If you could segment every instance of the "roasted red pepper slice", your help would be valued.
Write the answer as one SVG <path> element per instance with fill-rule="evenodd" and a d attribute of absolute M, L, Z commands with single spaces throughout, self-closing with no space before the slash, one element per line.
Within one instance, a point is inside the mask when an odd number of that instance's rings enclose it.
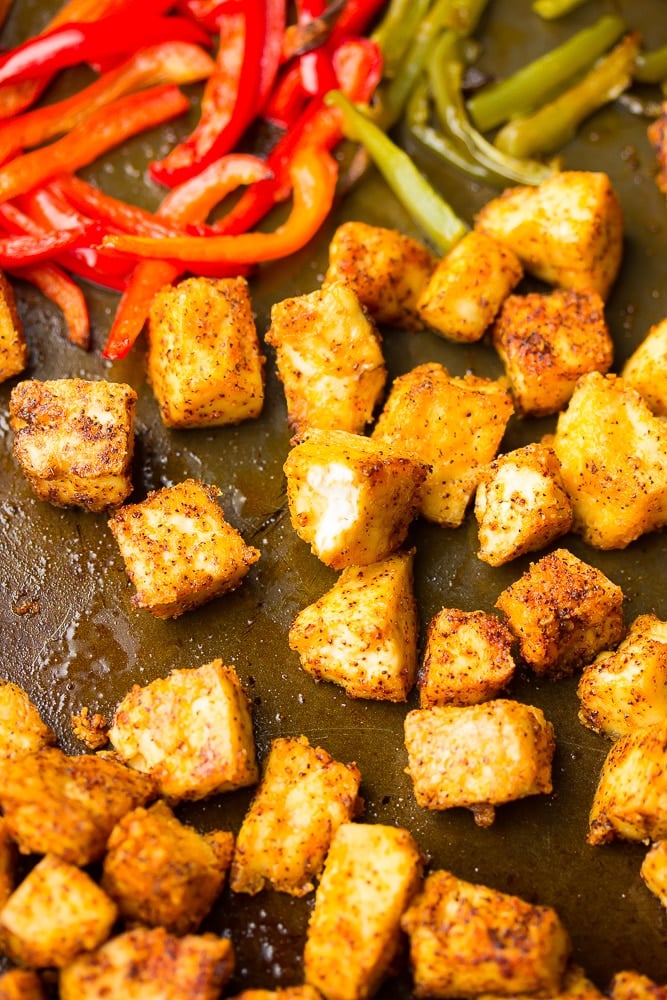
<path fill-rule="evenodd" d="M 65 250 L 85 245 L 93 245 L 99 241 L 103 231 L 98 223 L 93 223 L 88 226 L 37 235 L 13 235 L 0 238 L 0 267 L 14 268 L 55 258 Z"/>
<path fill-rule="evenodd" d="M 63 211 L 68 204 L 89 217 L 106 224 L 108 228 L 143 235 L 157 236 L 162 238 L 184 234 L 182 230 L 175 226 L 170 226 L 165 220 L 161 220 L 154 214 L 142 208 L 113 197 L 74 175 L 66 174 L 59 177 L 50 185 L 35 192 L 34 199 L 51 213 L 52 224 L 56 224 L 58 207 Z M 58 196 L 64 200 L 59 207 Z"/>
<path fill-rule="evenodd" d="M 84 294 L 76 283 L 58 266 L 52 263 L 44 263 L 9 269 L 9 273 L 15 277 L 23 279 L 34 285 L 63 312 L 68 339 L 72 344 L 86 350 L 90 342 L 90 325 L 88 309 Z"/>

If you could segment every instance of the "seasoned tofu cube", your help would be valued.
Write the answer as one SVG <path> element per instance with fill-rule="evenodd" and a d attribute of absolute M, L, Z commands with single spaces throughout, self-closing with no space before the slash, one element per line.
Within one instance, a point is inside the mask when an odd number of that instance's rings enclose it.
<path fill-rule="evenodd" d="M 260 558 L 259 550 L 245 543 L 239 532 L 227 522 L 217 499 L 221 492 L 218 488 L 192 479 L 151 492 L 144 501 L 123 506 L 109 519 L 109 526 L 118 544 L 129 577 L 137 589 L 131 600 L 134 607 L 147 610 L 157 618 L 175 618 L 189 610 L 238 587 L 250 568 Z"/>
<path fill-rule="evenodd" d="M 643 398 L 620 377 L 593 373 L 581 378 L 566 410 L 560 414 L 551 443 L 560 461 L 563 481 L 572 502 L 574 515 L 573 528 L 589 545 L 602 549 L 623 549 L 643 533 L 659 529 L 667 523 L 667 423 L 653 415 Z"/>
<path fill-rule="evenodd" d="M 109 738 L 119 757 L 131 768 L 149 775 L 163 797 L 174 800 L 197 799 L 250 785 L 258 780 L 258 772 L 249 700 L 233 667 L 224 665 L 219 658 L 198 668 L 175 669 L 165 678 L 158 678 L 143 687 L 135 684 L 117 707 L 109 732 Z"/>
<path fill-rule="evenodd" d="M 461 377 L 451 376 L 446 368 L 437 363 L 425 363 L 396 378 L 371 437 L 380 445 L 389 445 L 405 454 L 412 455 L 430 468 L 421 491 L 420 513 L 427 519 L 447 527 L 458 527 L 463 521 L 467 507 L 480 480 L 482 467 L 495 457 L 513 409 L 510 395 L 504 382 L 468 375 Z"/>
<path fill-rule="evenodd" d="M 31 870 L 16 889 L 0 912 L 0 932 L 5 952 L 14 962 L 36 968 L 62 967 L 82 952 L 92 951 L 107 939 L 117 916 L 116 906 L 103 890 L 83 870 L 47 853 Z"/>
<path fill-rule="evenodd" d="M 562 171 L 554 174 L 537 187 L 521 186 L 508 189 L 483 207 L 475 218 L 475 228 L 491 235 L 511 248 L 529 273 L 557 287 L 578 291 L 595 290 L 605 301 L 620 268 L 623 249 L 623 215 L 620 201 L 608 176 L 601 172 L 577 171 Z"/>
<path fill-rule="evenodd" d="M 320 747 L 312 747 L 305 736 L 273 739 L 260 785 L 242 823 L 237 837 L 230 880 L 232 891 L 254 894 L 267 888 L 302 897 L 314 888 L 314 880 L 320 874 L 334 834 L 340 825 L 352 819 L 355 812 L 361 775 L 356 765 L 338 762 Z"/>
<path fill-rule="evenodd" d="M 0 910 L 11 894 L 15 883 L 16 849 L 5 820 L 0 816 Z"/>
<path fill-rule="evenodd" d="M 655 177 L 656 185 L 661 192 L 667 195 L 667 101 L 663 101 L 660 115 L 648 124 L 647 135 L 656 157 L 657 171 Z"/>
<path fill-rule="evenodd" d="M 408 765 L 406 771 L 412 780 L 415 797 L 419 806 L 434 810 L 464 807 L 472 810 L 477 826 L 490 826 L 495 818 L 495 806 L 527 796 L 552 792 L 551 764 L 555 747 L 554 730 L 540 709 L 511 700 L 496 699 L 479 705 L 459 706 L 437 706 L 409 711 L 405 719 L 404 726 Z"/>
<path fill-rule="evenodd" d="M 663 839 L 653 844 L 645 856 L 640 869 L 641 876 L 647 887 L 658 899 L 663 907 L 667 908 L 667 840 Z"/>
<path fill-rule="evenodd" d="M 0 678 L 0 759 L 19 757 L 55 743 L 56 738 L 52 729 L 42 719 L 38 709 L 33 703 L 26 691 L 11 681 Z"/>
<path fill-rule="evenodd" d="M 466 234 L 438 264 L 427 283 L 418 301 L 418 311 L 426 326 L 452 341 L 466 343 L 480 340 L 496 315 L 503 302 L 524 275 L 522 265 L 511 249 L 484 232 L 473 230 Z"/>
<path fill-rule="evenodd" d="M 279 988 L 275 990 L 263 989 L 250 989 L 244 990 L 240 993 L 235 995 L 231 1000 L 321 1000 L 322 995 L 312 986 L 307 984 L 303 985 Z"/>
<path fill-rule="evenodd" d="M 333 587 L 318 600 L 300 612 L 289 630 L 289 646 L 298 652 L 303 668 L 317 680 L 332 681 L 341 685 L 350 697 L 395 701 L 405 701 L 415 682 L 417 666 L 418 616 L 413 589 L 413 571 L 414 551 L 396 553 L 382 561 L 361 567 L 353 566 L 345 568 Z"/>
<path fill-rule="evenodd" d="M 61 971 L 59 979 L 59 1000 L 99 1000 L 103 997 L 142 1000 L 159 996 L 159 1000 L 218 1000 L 234 969 L 234 951 L 230 939 L 213 934 L 173 936 L 163 928 L 148 928 L 138 927 L 112 938 L 91 954 L 79 956 Z"/>
<path fill-rule="evenodd" d="M 557 549 L 533 563 L 519 579 L 502 591 L 495 605 L 506 616 L 508 625 L 518 640 L 521 657 L 534 673 L 556 678 L 570 675 L 594 659 L 601 650 L 615 647 L 624 636 L 623 591 L 598 569 L 584 562 L 565 549 Z"/>
<path fill-rule="evenodd" d="M 370 420 L 383 390 L 387 375 L 378 334 L 374 323 L 364 310 L 354 289 L 338 280 L 319 290 L 276 303 L 271 309 L 271 325 L 265 341 L 275 348 L 278 373 L 284 387 L 290 429 L 299 434 L 312 427 L 362 433 Z"/>
<path fill-rule="evenodd" d="M 608 995 L 611 1000 L 665 1000 L 667 985 L 658 985 L 648 977 L 630 969 L 616 973 L 609 986 Z"/>
<path fill-rule="evenodd" d="M 373 995 L 378 989 L 398 951 L 400 939 L 400 917 L 420 884 L 422 863 L 420 853 L 410 833 L 402 828 L 378 824 L 347 823 L 339 827 L 334 837 L 317 891 L 308 929 L 304 954 L 304 980 L 318 989 L 330 1000 L 362 1000 Z"/>
<path fill-rule="evenodd" d="M 13 289 L 5 275 L 0 271 L 0 382 L 3 382 L 21 373 L 27 365 L 29 353 L 24 334 L 23 325 L 18 313 Z"/>
<path fill-rule="evenodd" d="M 348 221 L 337 227 L 329 247 L 329 262 L 325 277 L 325 284 L 342 280 L 351 286 L 364 306 L 377 322 L 412 331 L 423 328 L 417 305 L 420 295 L 437 262 L 432 253 L 416 240 L 398 231 L 355 221 Z"/>
<path fill-rule="evenodd" d="M 233 834 L 220 831 L 213 835 L 202 835 L 193 828 L 180 822 L 166 803 L 160 800 L 147 809 L 139 808 L 125 815 L 111 831 L 103 864 L 102 886 L 118 906 L 119 914 L 127 920 L 153 926 L 161 925 L 173 933 L 180 935 L 196 930 L 207 914 L 222 889 L 233 851 Z"/>
<path fill-rule="evenodd" d="M 325 564 L 335 569 L 351 566 L 364 566 L 384 559 L 397 549 L 404 540 L 419 505 L 419 492 L 426 474 L 426 468 L 419 460 L 400 454 L 386 444 L 344 431 L 312 429 L 288 454 L 284 467 L 287 483 L 287 494 L 292 526 L 300 538 L 311 546 L 311 551 Z"/>
<path fill-rule="evenodd" d="M 660 416 L 667 416 L 667 318 L 652 326 L 645 338 L 625 362 L 621 374 L 626 383 L 640 393 L 653 413 Z"/>
<path fill-rule="evenodd" d="M 608 372 L 613 360 L 613 344 L 604 316 L 604 302 L 597 292 L 556 289 L 548 294 L 532 293 L 524 295 L 511 295 L 505 300 L 493 325 L 492 334 L 493 343 L 505 367 L 517 411 L 520 415 L 540 417 L 558 412 L 566 405 L 580 376 L 593 371 Z"/>
<path fill-rule="evenodd" d="M 0 975 L 0 1000 L 46 1000 L 46 994 L 43 988 L 42 981 L 37 971 L 28 969 L 14 968 Z"/>
<path fill-rule="evenodd" d="M 443 608 L 429 621 L 423 658 L 418 680 L 421 709 L 439 705 L 474 705 L 496 697 L 509 683 L 514 675 L 515 665 L 511 650 L 514 640 L 510 631 L 497 616 L 481 611 L 467 611 L 451 608 Z"/>
<path fill-rule="evenodd" d="M 42 381 L 26 380 L 15 385 L 10 397 L 10 424 L 14 434 L 13 454 L 36 496 L 57 506 L 74 506 L 97 512 L 119 506 L 132 491 L 131 468 L 134 446 L 134 419 L 137 396 L 133 388 L 123 383 L 72 378 Z"/>
<path fill-rule="evenodd" d="M 408 936 L 415 997 L 454 998 L 490 993 L 510 998 L 525 994 L 551 997 L 559 994 L 570 951 L 569 936 L 555 910 L 548 906 L 532 905 L 518 897 L 465 881 L 444 870 L 435 870 L 427 876 L 422 890 L 404 914 L 401 923 Z"/>
<path fill-rule="evenodd" d="M 667 715 L 667 622 L 662 621 L 652 614 L 638 616 L 631 625 L 627 635 L 616 650 L 604 650 L 582 672 L 577 691 L 580 701 L 579 720 L 590 729 L 613 739 L 626 734 L 641 726 L 656 724 Z"/>
<path fill-rule="evenodd" d="M 478 525 L 479 559 L 493 566 L 499 566 L 519 556 L 544 548 L 571 529 L 573 518 L 572 505 L 563 483 L 559 461 L 553 449 L 546 444 L 533 443 L 500 456 L 484 468 L 475 496 L 474 512 Z"/>
<path fill-rule="evenodd" d="M 557 993 L 549 995 L 549 1000 L 607 1000 L 606 995 L 597 988 L 588 978 L 582 968 L 571 962 L 566 969 L 561 987 Z M 479 1000 L 508 1000 L 501 994 L 489 994 L 485 993 L 479 995 Z M 526 1000 L 534 994 L 523 994 L 519 997 L 513 997 L 513 1000 Z"/>
<path fill-rule="evenodd" d="M 173 286 L 168 284 L 155 295 L 150 308 L 147 371 L 159 408 L 163 423 L 168 427 L 187 428 L 227 425 L 258 417 L 263 407 L 264 393 L 263 365 L 247 282 L 243 277 L 220 278 L 190 277 Z"/>
<path fill-rule="evenodd" d="M 83 866 L 100 859 L 104 852 L 109 834 L 116 823 L 126 812 L 152 799 L 156 793 L 152 781 L 114 760 L 92 755 L 68 756 L 56 748 L 46 748 L 14 760 L 0 761 L 0 802 L 8 830 L 22 853 L 53 854 L 71 864 Z"/>

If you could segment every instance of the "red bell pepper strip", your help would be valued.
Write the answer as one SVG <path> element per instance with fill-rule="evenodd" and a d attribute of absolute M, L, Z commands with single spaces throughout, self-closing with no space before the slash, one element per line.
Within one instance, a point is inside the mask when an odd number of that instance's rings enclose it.
<path fill-rule="evenodd" d="M 296 121 L 303 110 L 307 99 L 302 83 L 301 74 L 301 68 L 299 62 L 295 61 L 282 71 L 275 87 L 264 106 L 261 113 L 264 119 L 279 128 L 288 129 Z"/>
<path fill-rule="evenodd" d="M 328 90 L 337 88 L 338 83 L 333 66 L 329 49 L 326 45 L 322 44 L 299 56 L 299 65 L 302 85 L 305 93 L 311 96 L 323 96 Z M 297 0 L 297 22 L 302 25 L 310 23 L 321 16 L 325 10 L 324 0 Z"/>
<path fill-rule="evenodd" d="M 164 238 L 183 234 L 183 230 L 178 227 L 169 225 L 166 220 L 160 220 L 154 213 L 111 196 L 92 185 L 72 174 L 65 174 L 60 176 L 44 188 L 37 189 L 33 196 L 38 205 L 42 204 L 51 217 L 53 225 L 57 225 L 58 197 L 64 200 L 60 204 L 61 211 L 65 211 L 65 205 L 84 213 L 89 217 L 106 224 L 108 228 L 143 235 L 158 236 Z"/>
<path fill-rule="evenodd" d="M 64 251 L 78 246 L 94 244 L 100 239 L 102 229 L 96 222 L 87 226 L 39 235 L 14 235 L 0 238 L 0 267 L 13 268 L 52 259 Z"/>
<path fill-rule="evenodd" d="M 9 273 L 15 277 L 23 279 L 34 285 L 63 312 L 68 341 L 83 349 L 88 349 L 90 341 L 90 326 L 89 315 L 85 296 L 77 284 L 58 266 L 52 263 L 44 263 L 9 269 Z"/>

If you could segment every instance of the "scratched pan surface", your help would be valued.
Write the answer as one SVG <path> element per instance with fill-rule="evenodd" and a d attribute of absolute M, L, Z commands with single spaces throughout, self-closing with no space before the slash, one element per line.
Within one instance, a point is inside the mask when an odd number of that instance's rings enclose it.
<path fill-rule="evenodd" d="M 499 808 L 493 827 L 479 830 L 466 810 L 433 814 L 416 807 L 407 776 L 401 729 L 407 706 L 349 700 L 335 685 L 315 684 L 301 669 L 287 642 L 288 627 L 299 610 L 325 592 L 335 578 L 294 534 L 286 510 L 282 465 L 288 448 L 284 402 L 269 354 L 266 407 L 260 419 L 236 428 L 182 432 L 165 431 L 144 377 L 142 346 L 113 367 L 99 356 L 116 303 L 116 295 L 86 286 L 94 327 L 92 350 L 86 354 L 65 343 L 58 314 L 30 286 L 18 284 L 17 292 L 32 356 L 26 377 L 101 377 L 130 383 L 139 391 L 135 500 L 152 489 L 193 476 L 220 486 L 226 516 L 263 555 L 237 592 L 171 622 L 158 621 L 130 607 L 131 589 L 104 516 L 56 509 L 35 500 L 13 463 L 7 416 L 11 382 L 0 387 L 0 672 L 26 687 L 68 752 L 83 752 L 70 730 L 70 714 L 85 705 L 108 716 L 134 681 L 143 684 L 177 667 L 198 666 L 218 656 L 235 666 L 253 701 L 258 751 L 263 760 L 272 737 L 303 734 L 342 760 L 355 760 L 362 770 L 366 820 L 406 826 L 434 865 L 558 909 L 572 936 L 575 957 L 602 989 L 618 969 L 632 968 L 667 983 L 667 917 L 639 878 L 642 846 L 622 844 L 593 848 L 585 844 L 588 810 L 608 744 L 577 723 L 576 680 L 545 683 L 520 675 L 511 688 L 512 696 L 542 707 L 556 728 L 555 793 Z M 608 304 L 608 319 L 616 344 L 616 370 L 653 323 L 666 316 L 667 205 L 653 183 L 654 163 L 643 122 L 615 107 L 597 115 L 564 152 L 565 166 L 607 170 L 620 193 L 626 216 L 626 249 L 622 273 Z M 312 902 L 264 892 L 254 898 L 223 894 L 205 927 L 232 936 L 239 962 L 232 988 L 300 983 L 303 936 Z M 456 531 L 415 523 L 410 540 L 416 547 L 416 586 L 423 628 L 442 606 L 491 609 L 499 592 L 527 567 L 527 559 L 493 570 L 476 559 L 476 525 L 472 516 Z M 663 1 L 591 2 L 562 24 L 545 25 L 532 15 L 527 0 L 493 0 L 481 29 L 483 66 L 502 75 L 603 13 L 619 9 L 652 47 L 667 42 Z M 263 269 L 251 283 L 258 330 L 264 335 L 272 302 L 315 289 L 321 281 L 329 238 L 342 219 L 361 219 L 419 234 L 373 172 L 342 202 L 313 245 L 292 260 Z M 625 590 L 628 620 L 645 611 L 667 618 L 664 535 L 654 533 L 621 552 L 599 553 L 570 536 L 564 542 L 578 555 L 601 569 Z M 84 173 L 111 192 L 154 208 L 160 192 L 145 180 L 145 163 L 186 131 L 194 116 L 133 142 Z M 499 364 L 490 348 L 451 346 L 429 333 L 410 335 L 385 329 L 384 349 L 392 376 L 428 359 L 444 362 L 454 374 L 499 375 Z M 250 796 L 249 790 L 182 809 L 182 815 L 201 829 L 237 829 Z M 420 164 L 466 219 L 498 190 L 477 187 L 422 156 Z M 54 4 L 41 0 L 17 0 L 4 34 L 10 43 L 40 28 Z M 503 450 L 538 439 L 554 422 L 511 422 Z M 410 977 L 402 966 L 379 994 L 392 999 L 410 997 Z"/>

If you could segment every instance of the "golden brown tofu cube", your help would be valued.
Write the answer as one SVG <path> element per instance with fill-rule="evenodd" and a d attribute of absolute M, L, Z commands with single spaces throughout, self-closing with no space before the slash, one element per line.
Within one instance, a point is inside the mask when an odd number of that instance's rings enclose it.
<path fill-rule="evenodd" d="M 589 545 L 602 549 L 622 549 L 644 533 L 661 528 L 667 523 L 667 423 L 653 415 L 643 398 L 620 377 L 593 373 L 581 378 L 566 410 L 560 414 L 551 443 L 560 461 L 563 481 L 572 502 L 574 515 L 573 528 Z"/>
<path fill-rule="evenodd" d="M 354 816 L 361 775 L 356 765 L 337 762 L 325 749 L 312 747 L 305 737 L 273 739 L 260 786 L 245 816 L 237 837 L 230 881 L 232 891 L 255 894 L 266 887 L 296 896 L 305 895 L 314 888 L 314 879 L 320 874 L 335 831 Z"/>
<path fill-rule="evenodd" d="M 36 496 L 57 506 L 74 506 L 97 512 L 119 506 L 132 491 L 131 468 L 134 446 L 134 419 L 137 395 L 127 384 L 74 378 L 42 381 L 30 380 L 20 382 L 13 389 L 10 398 L 10 425 L 15 434 L 13 448 L 14 456 Z"/>
<path fill-rule="evenodd" d="M 233 667 L 224 665 L 219 658 L 198 668 L 175 669 L 165 678 L 158 678 L 143 687 L 135 685 L 117 707 L 109 733 L 109 738 L 117 753 L 131 768 L 149 775 L 163 796 L 172 800 L 199 799 L 256 783 L 258 774 L 249 700 Z"/>
<path fill-rule="evenodd" d="M 370 420 L 383 390 L 387 375 L 378 333 L 373 322 L 363 308 L 353 287 L 340 282 L 333 282 L 319 290 L 276 303 L 271 309 L 271 325 L 265 341 L 275 348 L 278 373 L 284 387 L 290 429 L 299 434 L 312 427 L 362 433 Z"/>
<path fill-rule="evenodd" d="M 418 301 L 418 311 L 426 326 L 442 335 L 446 339 L 457 342 L 468 343 L 480 340 L 496 315 L 503 302 L 524 275 L 522 265 L 511 249 L 484 232 L 473 230 L 466 234 L 435 268 Z"/>
<path fill-rule="evenodd" d="M 134 607 L 147 610 L 157 618 L 175 618 L 189 610 L 238 587 L 250 568 L 260 558 L 259 550 L 245 543 L 239 532 L 227 522 L 217 499 L 220 494 L 219 488 L 194 480 L 186 481 L 151 492 L 143 502 L 125 505 L 111 517 L 109 526 L 118 544 L 129 577 L 137 589 L 131 600 Z"/>
<path fill-rule="evenodd" d="M 540 709 L 511 700 L 495 699 L 482 704 L 465 706 L 437 706 L 408 712 L 404 724 L 409 773 L 418 805 L 435 811 L 464 806 L 472 810 L 477 826 L 489 826 L 494 822 L 495 806 L 527 796 L 552 792 L 551 766 L 555 743 L 553 727 Z"/>
<path fill-rule="evenodd" d="M 626 361 L 621 371 L 622 376 L 626 383 L 640 393 L 653 413 L 660 416 L 667 416 L 667 318 L 652 326 L 645 338 Z"/>
<path fill-rule="evenodd" d="M 667 908 L 667 840 L 663 839 L 653 844 L 645 856 L 640 869 L 640 874 L 648 889 L 656 896 L 663 907 Z"/>
<path fill-rule="evenodd" d="M 413 588 L 413 571 L 414 551 L 396 553 L 382 561 L 361 567 L 352 566 L 344 569 L 333 587 L 317 601 L 301 611 L 289 630 L 289 646 L 298 652 L 303 668 L 315 678 L 339 683 L 350 697 L 395 701 L 405 701 L 415 682 L 417 666 L 418 617 Z"/>
<path fill-rule="evenodd" d="M 112 830 L 103 863 L 102 886 L 118 906 L 119 914 L 127 920 L 153 926 L 161 925 L 171 932 L 180 935 L 196 930 L 207 914 L 222 889 L 233 851 L 233 834 L 220 832 L 214 839 L 199 833 L 192 827 L 180 822 L 165 802 L 159 800 L 148 809 L 140 808 L 126 814 Z"/>
<path fill-rule="evenodd" d="M 46 748 L 14 760 L 0 761 L 0 803 L 9 832 L 22 853 L 53 854 L 71 864 L 83 866 L 99 859 L 105 850 L 108 837 L 114 825 L 126 812 L 149 801 L 155 794 L 154 785 L 150 779 L 111 759 L 88 755 L 68 757 L 57 748 Z"/>
<path fill-rule="evenodd" d="M 667 838 L 667 719 L 650 726 L 644 726 L 618 739 L 611 748 L 604 762 L 589 817 L 588 843 L 594 845 L 606 844 L 616 838 L 633 841 L 660 840 Z"/>
<path fill-rule="evenodd" d="M 559 461 L 553 449 L 546 444 L 532 443 L 526 446 L 500 456 L 490 463 L 484 470 L 475 495 L 474 512 L 478 524 L 479 558 L 490 565 L 499 566 L 519 556 L 544 548 L 571 529 L 573 518 L 572 505 L 563 483 Z"/>
<path fill-rule="evenodd" d="M 308 929 L 304 954 L 304 980 L 318 989 L 330 1000 L 359 1000 L 372 996 L 380 986 L 398 950 L 400 939 L 400 918 L 420 883 L 422 863 L 420 853 L 410 833 L 402 828 L 377 824 L 346 823 L 339 827 L 334 837 L 317 891 Z"/>
<path fill-rule="evenodd" d="M 400 547 L 417 512 L 420 490 L 427 470 L 419 460 L 398 453 L 386 444 L 343 431 L 312 429 L 288 454 L 284 467 L 287 483 L 287 495 L 292 525 L 300 538 L 311 546 L 311 551 L 325 564 L 335 569 L 356 565 L 361 566 L 380 561 Z"/>
<path fill-rule="evenodd" d="M 11 681 L 0 678 L 0 758 L 16 758 L 55 743 L 56 738 L 52 729 L 42 719 L 38 709 L 33 703 L 26 691 Z"/>
<path fill-rule="evenodd" d="M 582 968 L 574 963 L 570 963 L 565 972 L 560 990 L 556 994 L 549 994 L 549 1000 L 605 1000 L 605 996 L 588 978 Z M 503 994 L 488 994 L 479 994 L 479 1000 L 501 1000 Z M 521 994 L 520 997 L 514 995 L 512 1000 L 526 1000 L 534 994 Z M 502 1000 L 509 1000 L 505 996 Z"/>
<path fill-rule="evenodd" d="M 15 962 L 35 968 L 62 967 L 80 953 L 92 951 L 108 938 L 117 915 L 115 904 L 86 872 L 48 853 L 31 870 L 16 889 L 0 912 L 0 932 L 6 954 Z"/>
<path fill-rule="evenodd" d="M 468 375 L 461 377 L 451 376 L 445 367 L 437 363 L 424 363 L 396 379 L 371 437 L 380 445 L 390 445 L 397 451 L 412 456 L 430 468 L 421 491 L 420 513 L 429 520 L 447 527 L 457 527 L 462 523 L 466 510 L 480 479 L 482 467 L 495 457 L 513 409 L 510 395 L 504 382 Z"/>
<path fill-rule="evenodd" d="M 228 938 L 210 934 L 175 937 L 162 928 L 144 928 L 140 927 L 115 936 L 91 954 L 79 956 L 61 971 L 59 981 L 59 1000 L 100 1000 L 104 997 L 128 1000 L 146 1000 L 150 997 L 162 1000 L 218 1000 L 233 971 L 234 965 L 233 946 Z"/>
<path fill-rule="evenodd" d="M 263 989 L 252 989 L 244 990 L 240 993 L 235 995 L 231 1000 L 321 1000 L 321 993 L 309 984 L 279 988 L 275 990 Z"/>
<path fill-rule="evenodd" d="M 417 330 L 423 327 L 417 305 L 421 293 L 436 264 L 436 258 L 421 244 L 414 239 L 397 231 L 354 221 L 348 221 L 337 227 L 329 247 L 329 264 L 325 276 L 325 284 L 342 280 L 353 288 L 362 304 L 376 321 L 407 330 Z"/>
<path fill-rule="evenodd" d="M 612 979 L 608 992 L 609 1000 L 666 1000 L 667 994 L 667 985 L 658 985 L 648 977 L 631 970 L 618 972 Z"/>
<path fill-rule="evenodd" d="M 422 892 L 412 902 L 401 922 L 409 938 L 415 997 L 454 998 L 490 993 L 508 997 L 524 994 L 554 996 L 559 993 L 570 951 L 569 937 L 555 910 L 546 906 L 532 905 L 518 897 L 465 881 L 444 870 L 436 870 L 427 876 Z"/>
<path fill-rule="evenodd" d="M 149 320 L 148 376 L 157 400 L 163 424 L 170 427 L 185 428 L 227 425 L 258 417 L 263 407 L 264 395 L 263 365 L 247 282 L 243 277 L 220 278 L 190 277 L 173 286 L 167 285 L 157 293 L 151 304 Z"/>
<path fill-rule="evenodd" d="M 466 611 L 444 607 L 429 621 L 423 658 L 418 679 L 421 709 L 439 705 L 469 705 L 481 703 L 495 697 L 508 685 L 514 674 L 515 664 L 511 650 L 514 640 L 510 631 L 497 616 L 481 611 Z"/>
<path fill-rule="evenodd" d="M 46 1000 L 46 996 L 40 976 L 35 970 L 14 968 L 0 975 L 0 1000 Z"/>
<path fill-rule="evenodd" d="M 11 895 L 15 883 L 16 849 L 5 820 L 0 816 L 0 909 Z"/>
<path fill-rule="evenodd" d="M 647 129 L 647 134 L 649 141 L 655 152 L 657 169 L 655 177 L 656 185 L 661 192 L 667 195 L 667 101 L 663 101 L 661 112 L 649 125 Z"/>
<path fill-rule="evenodd" d="M 620 201 L 608 176 L 601 172 L 579 171 L 562 171 L 556 173 L 537 187 L 521 186 L 508 189 L 483 207 L 476 217 L 475 227 L 509 246 L 518 257 L 526 271 L 552 285 L 578 291 L 594 290 L 606 299 L 619 270 L 623 249 L 623 215 Z"/>
<path fill-rule="evenodd" d="M 5 275 L 0 271 L 0 382 L 3 382 L 22 372 L 27 365 L 29 354 L 22 323 L 18 313 L 13 289 Z"/>
<path fill-rule="evenodd" d="M 558 412 L 566 405 L 580 376 L 593 371 L 608 372 L 613 360 L 613 344 L 604 316 L 604 302 L 597 292 L 556 289 L 548 294 L 532 293 L 524 295 L 511 295 L 505 300 L 493 325 L 492 339 L 506 370 L 517 411 L 520 415 L 540 417 Z"/>
<path fill-rule="evenodd" d="M 558 549 L 531 564 L 525 573 L 499 595 L 495 605 L 506 616 L 509 627 L 518 639 L 521 657 L 536 674 L 557 677 L 568 676 L 594 659 L 601 650 L 615 647 L 625 634 L 622 590 L 596 568 L 584 562 L 565 549 Z"/>

